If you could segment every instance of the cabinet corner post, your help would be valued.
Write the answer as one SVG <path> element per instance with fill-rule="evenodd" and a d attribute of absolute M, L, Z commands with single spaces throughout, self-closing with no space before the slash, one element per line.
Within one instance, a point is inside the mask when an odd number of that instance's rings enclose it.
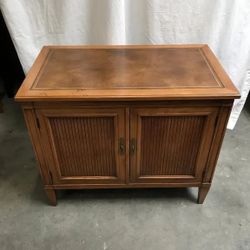
<path fill-rule="evenodd" d="M 199 204 L 203 204 L 204 201 L 208 193 L 211 186 L 211 183 L 202 183 L 200 187 L 199 186 L 198 195 L 197 203 Z"/>
<path fill-rule="evenodd" d="M 57 204 L 56 190 L 52 189 L 49 189 L 45 188 L 45 191 L 49 201 L 52 206 L 56 206 Z"/>

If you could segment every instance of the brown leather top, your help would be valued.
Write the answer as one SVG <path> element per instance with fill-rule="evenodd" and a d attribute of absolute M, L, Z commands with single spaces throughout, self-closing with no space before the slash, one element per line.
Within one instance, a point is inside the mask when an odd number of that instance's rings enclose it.
<path fill-rule="evenodd" d="M 73 89 L 77 88 L 84 89 L 98 89 L 141 88 L 158 88 L 181 87 L 217 87 L 222 85 L 216 78 L 205 57 L 200 49 L 192 49 L 184 48 L 180 49 L 174 48 L 166 49 L 162 48 L 142 49 L 105 49 L 101 50 L 91 49 L 86 50 L 76 49 L 67 50 L 63 49 L 59 49 L 51 50 L 40 74 L 31 89 Z"/>
<path fill-rule="evenodd" d="M 221 97 L 235 97 L 239 96 L 237 91 L 211 51 L 207 46 L 201 45 L 192 46 L 188 45 L 172 46 L 104 46 L 100 47 L 68 46 L 54 46 L 44 47 L 21 88 L 15 98 L 19 100 L 34 99 L 46 99 L 50 98 L 63 99 L 95 99 L 99 97 L 105 99 L 113 99 L 120 98 L 125 99 L 138 98 L 147 99 L 147 97 L 156 98 L 160 95 L 162 99 L 168 99 L 174 96 L 191 99 L 192 94 L 196 99 L 201 95 L 214 98 L 212 93 L 214 92 Z"/>

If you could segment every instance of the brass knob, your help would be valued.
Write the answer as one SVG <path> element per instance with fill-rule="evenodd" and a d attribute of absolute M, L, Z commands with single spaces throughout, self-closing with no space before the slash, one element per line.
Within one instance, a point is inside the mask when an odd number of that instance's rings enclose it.
<path fill-rule="evenodd" d="M 119 154 L 124 154 L 125 152 L 125 142 L 124 138 L 119 138 Z"/>
<path fill-rule="evenodd" d="M 135 153 L 136 149 L 136 139 L 134 138 L 133 137 L 130 141 L 130 154 L 133 155 Z"/>

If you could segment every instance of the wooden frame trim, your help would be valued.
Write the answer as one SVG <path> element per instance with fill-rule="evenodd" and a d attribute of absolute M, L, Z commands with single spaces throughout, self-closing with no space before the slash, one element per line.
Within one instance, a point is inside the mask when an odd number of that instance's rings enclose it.
<path fill-rule="evenodd" d="M 47 162 L 46 161 L 46 157 L 43 156 L 43 152 L 44 152 L 42 140 L 39 128 L 37 126 L 37 117 L 33 108 L 33 107 L 32 103 L 28 103 L 22 107 L 26 124 L 31 141 L 37 161 L 39 171 L 42 178 L 44 185 L 53 184 Z"/>
<path fill-rule="evenodd" d="M 208 158 L 204 175 L 202 182 L 207 183 L 211 183 L 217 163 L 219 156 L 220 150 L 222 146 L 224 135 L 225 137 L 227 123 L 229 119 L 232 106 L 230 107 L 222 106 L 219 111 L 217 124 L 215 130 L 214 134 L 213 139 L 208 157 Z"/>
<path fill-rule="evenodd" d="M 210 148 L 212 144 L 212 135 L 214 135 L 215 129 L 214 125 L 216 121 L 218 114 L 218 107 L 194 107 L 198 109 L 196 110 L 190 111 L 190 107 L 176 107 L 172 108 L 166 107 L 158 107 L 157 113 L 153 107 L 153 109 L 146 107 L 141 107 L 137 108 L 131 108 L 130 123 L 129 123 L 136 132 L 129 132 L 134 135 L 130 139 L 134 136 L 136 136 L 136 147 L 137 149 L 135 155 L 130 156 L 130 168 L 134 169 L 134 173 L 131 175 L 130 173 L 130 183 L 149 181 L 154 179 L 158 181 L 161 179 L 166 182 L 170 179 L 175 179 L 176 176 L 167 175 L 155 176 L 149 176 L 141 175 L 139 167 L 140 165 L 140 146 L 139 144 L 141 140 L 139 131 L 141 131 L 141 121 L 140 117 L 147 116 L 164 116 L 168 117 L 175 116 L 202 116 L 206 117 L 200 143 L 195 165 L 195 175 L 187 177 L 188 176 L 181 176 L 181 178 L 186 179 L 197 181 L 202 181 L 203 173 L 206 167 L 206 160 L 209 154 Z M 204 157 L 204 149 L 207 153 L 206 157 Z M 202 157 L 204 158 L 202 162 L 203 164 L 201 164 Z M 205 166 L 202 168 L 198 166 Z M 135 168 L 136 170 L 136 176 L 135 173 Z M 177 179 L 180 177 L 179 175 Z"/>
<path fill-rule="evenodd" d="M 61 184 L 49 185 L 45 185 L 44 189 L 105 189 L 124 188 L 171 188 L 176 187 L 174 188 L 193 187 L 200 187 L 202 183 L 198 182 L 186 182 L 188 183 L 180 182 L 173 182 L 165 183 L 167 182 L 163 183 L 130 183 L 126 185 L 126 184 L 120 185 L 122 184 L 76 184 L 78 185 L 70 184 Z"/>
<path fill-rule="evenodd" d="M 46 110 L 48 109 L 37 109 L 37 116 L 39 119 L 44 131 L 42 132 L 46 141 L 44 145 L 49 145 L 46 150 L 47 150 L 47 156 L 49 156 L 54 167 L 51 167 L 50 171 L 53 173 L 54 181 L 53 179 L 54 184 L 64 182 L 80 183 L 81 182 L 100 182 L 107 183 L 116 181 L 120 183 L 126 182 L 126 173 L 125 169 L 126 161 L 126 157 L 125 159 L 126 151 L 122 156 L 118 152 L 118 142 L 116 139 L 114 142 L 114 153 L 116 160 L 116 172 L 117 176 L 98 176 L 84 176 L 83 180 L 82 176 L 70 176 L 64 177 L 61 173 L 59 165 L 59 160 L 57 156 L 56 148 L 54 144 L 53 134 L 48 119 L 51 117 L 112 117 L 114 120 L 114 126 L 116 138 L 117 140 L 122 134 L 126 139 L 125 124 L 125 108 L 105 108 L 101 111 L 97 111 L 97 109 L 77 109 L 73 114 L 71 108 L 62 110 L 54 109 Z"/>

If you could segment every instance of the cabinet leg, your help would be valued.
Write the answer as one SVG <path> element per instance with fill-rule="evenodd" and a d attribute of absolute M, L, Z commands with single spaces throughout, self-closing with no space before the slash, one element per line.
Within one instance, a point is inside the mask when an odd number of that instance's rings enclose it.
<path fill-rule="evenodd" d="M 58 205 L 57 204 L 57 202 L 56 191 L 53 189 L 45 189 L 45 191 L 49 200 L 50 204 L 54 206 Z"/>
<path fill-rule="evenodd" d="M 211 183 L 203 183 L 199 188 L 198 194 L 198 198 L 197 203 L 199 204 L 203 204 L 204 201 L 207 195 L 211 185 Z"/>

